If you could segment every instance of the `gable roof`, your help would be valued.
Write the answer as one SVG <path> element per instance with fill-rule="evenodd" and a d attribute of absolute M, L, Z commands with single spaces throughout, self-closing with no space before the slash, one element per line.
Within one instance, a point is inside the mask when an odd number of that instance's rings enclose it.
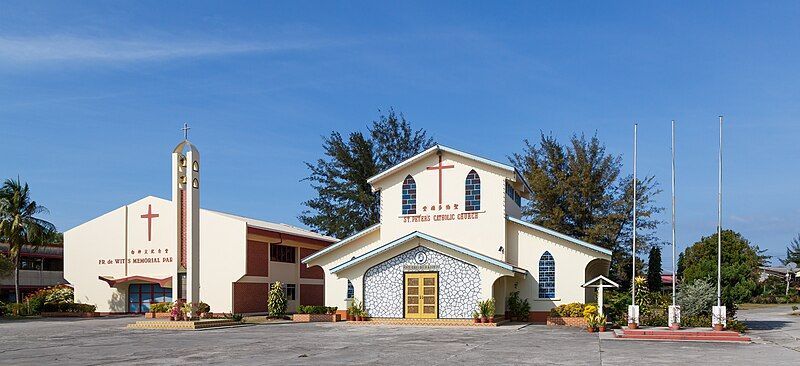
<path fill-rule="evenodd" d="M 242 216 L 217 211 L 202 209 L 201 210 L 221 215 L 226 217 L 245 222 L 247 226 L 286 234 L 299 236 L 314 239 L 330 242 L 335 242 L 339 239 L 324 235 L 308 230 L 282 223 L 277 223 L 254 219 Z"/>
<path fill-rule="evenodd" d="M 537 225 L 509 216 L 507 216 L 507 220 L 514 223 L 521 225 L 527 228 L 542 232 L 559 238 L 578 245 L 610 256 L 612 255 L 612 251 L 601 247 L 572 237 L 562 233 Z"/>
<path fill-rule="evenodd" d="M 311 231 L 293 226 L 288 224 L 268 222 L 222 212 L 200 208 L 200 211 L 210 213 L 216 214 L 243 222 L 248 226 L 269 230 L 282 233 L 330 242 L 336 242 L 338 239 Z M 127 206 L 133 205 L 144 200 L 155 200 L 167 203 L 171 202 L 170 200 L 150 195 L 105 213 L 68 230 L 69 231 L 81 226 L 102 216 Z"/>
<path fill-rule="evenodd" d="M 380 222 L 367 228 L 342 240 L 335 243 L 302 259 L 301 262 L 305 264 L 340 247 L 357 239 L 380 228 Z"/>
<path fill-rule="evenodd" d="M 331 273 L 335 273 L 364 261 L 386 251 L 416 238 L 420 238 L 453 250 L 474 258 L 491 264 L 506 270 L 518 272 L 524 271 L 510 264 L 484 255 L 471 250 L 446 241 L 418 231 L 415 231 L 402 237 L 387 243 L 370 251 L 343 263 L 331 268 Z"/>
<path fill-rule="evenodd" d="M 372 185 L 379 180 L 396 172 L 405 166 L 416 162 L 439 151 L 445 152 L 463 157 L 475 161 L 512 173 L 515 177 L 513 181 L 519 180 L 525 188 L 526 192 L 522 194 L 527 194 L 532 193 L 530 186 L 516 168 L 512 166 L 474 155 L 449 147 L 437 144 L 376 175 L 369 178 L 367 182 Z"/>
<path fill-rule="evenodd" d="M 599 275 L 580 286 L 583 287 L 593 287 L 618 288 L 621 286 L 607 277 L 602 275 Z M 595 285 L 596 282 L 599 282 L 599 284 Z"/>

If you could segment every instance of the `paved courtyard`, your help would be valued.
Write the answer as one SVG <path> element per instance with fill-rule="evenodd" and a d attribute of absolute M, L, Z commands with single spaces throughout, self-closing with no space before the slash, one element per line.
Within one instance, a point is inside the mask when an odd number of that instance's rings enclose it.
<path fill-rule="evenodd" d="M 211 364 L 305 364 L 309 365 L 414 364 L 546 364 L 579 365 L 686 364 L 692 362 L 699 364 L 797 365 L 800 361 L 800 319 L 786 315 L 791 309 L 787 307 L 742 311 L 740 317 L 752 322 L 756 344 L 697 343 L 601 340 L 598 336 L 576 329 L 539 326 L 506 326 L 495 328 L 441 328 L 358 326 L 342 324 L 272 324 L 199 331 L 160 331 L 128 330 L 123 327 L 137 318 L 65 319 L 42 319 L 18 321 L 0 321 L 0 363 L 17 365 L 72 364 L 88 365 L 131 364 L 147 365 L 196 363 Z"/>

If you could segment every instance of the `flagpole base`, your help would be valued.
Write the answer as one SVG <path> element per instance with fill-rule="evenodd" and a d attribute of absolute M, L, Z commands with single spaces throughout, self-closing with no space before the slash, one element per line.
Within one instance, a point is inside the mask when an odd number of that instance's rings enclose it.
<path fill-rule="evenodd" d="M 680 321 L 681 323 L 680 314 L 681 310 L 679 305 L 673 305 L 668 307 L 668 325 L 671 330 L 676 330 L 680 329 Z"/>

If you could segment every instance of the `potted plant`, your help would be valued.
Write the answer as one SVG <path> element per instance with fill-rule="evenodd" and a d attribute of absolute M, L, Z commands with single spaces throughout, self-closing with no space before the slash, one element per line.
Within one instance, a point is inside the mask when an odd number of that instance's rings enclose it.
<path fill-rule="evenodd" d="M 605 315 L 599 314 L 598 313 L 595 320 L 595 324 L 598 328 L 599 332 L 605 332 L 606 330 L 607 319 Z"/>
<path fill-rule="evenodd" d="M 478 307 L 480 315 L 480 322 L 485 324 L 488 320 L 487 318 L 488 314 L 488 310 L 487 306 L 486 301 L 478 301 Z"/>
<path fill-rule="evenodd" d="M 364 310 L 363 307 L 360 311 L 362 321 L 368 321 L 369 319 L 369 315 L 365 308 Z"/>
<path fill-rule="evenodd" d="M 716 331 L 720 331 L 724 330 L 724 325 L 721 323 L 724 319 L 724 317 L 719 315 L 713 312 L 712 316 L 713 330 Z"/>
<path fill-rule="evenodd" d="M 595 332 L 596 327 L 597 323 L 596 321 L 596 317 L 592 316 L 587 316 L 589 317 L 585 317 L 587 324 L 587 332 L 591 333 Z"/>
<path fill-rule="evenodd" d="M 197 308 L 191 303 L 188 302 L 182 305 L 182 311 L 184 314 L 184 318 L 187 320 L 192 320 L 195 313 L 195 311 L 193 311 Z"/>
<path fill-rule="evenodd" d="M 183 320 L 183 314 L 181 310 L 181 306 L 180 306 L 177 301 L 173 306 L 170 312 L 170 320 L 173 321 L 178 321 Z"/>
<path fill-rule="evenodd" d="M 490 323 L 494 323 L 495 321 L 494 317 L 495 315 L 495 301 L 492 297 L 490 299 L 486 301 L 487 315 L 489 324 Z"/>
<path fill-rule="evenodd" d="M 472 315 L 474 323 L 480 323 L 480 315 L 476 309 L 475 311 L 473 311 Z"/>

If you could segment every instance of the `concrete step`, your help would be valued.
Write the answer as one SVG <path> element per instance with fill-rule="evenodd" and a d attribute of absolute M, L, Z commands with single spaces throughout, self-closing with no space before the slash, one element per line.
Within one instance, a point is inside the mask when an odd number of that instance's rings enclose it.
<path fill-rule="evenodd" d="M 629 339 L 654 340 L 692 341 L 716 341 L 739 342 L 749 342 L 752 340 L 748 337 L 744 336 L 731 337 L 725 336 L 694 336 L 672 335 L 623 335 L 618 338 Z"/>
<path fill-rule="evenodd" d="M 751 342 L 750 338 L 733 331 L 691 330 L 681 330 L 673 331 L 666 329 L 638 329 L 634 330 L 626 329 L 615 330 L 615 337 L 625 339 L 651 340 L 672 341 L 713 341 L 736 342 Z"/>
<path fill-rule="evenodd" d="M 705 331 L 683 330 L 674 331 L 666 330 L 645 330 L 641 329 L 633 330 L 623 329 L 624 333 L 627 335 L 656 335 L 671 334 L 687 336 L 709 336 L 732 337 L 738 337 L 741 335 L 737 332 L 733 331 Z"/>

